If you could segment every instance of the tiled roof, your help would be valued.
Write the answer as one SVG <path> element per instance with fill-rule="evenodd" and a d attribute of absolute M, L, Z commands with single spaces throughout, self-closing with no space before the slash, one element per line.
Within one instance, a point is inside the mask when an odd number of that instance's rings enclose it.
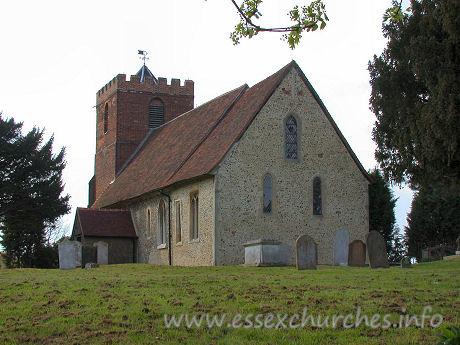
<path fill-rule="evenodd" d="M 135 238 L 137 237 L 135 231 L 132 221 L 130 212 L 125 210 L 104 209 L 100 210 L 99 209 L 77 208 L 76 216 L 81 228 L 81 230 L 84 236 L 97 237 L 122 237 Z"/>
<path fill-rule="evenodd" d="M 95 202 L 93 206 L 97 208 L 112 206 L 120 202 L 136 198 L 152 191 L 158 190 L 179 182 L 188 180 L 208 174 L 219 164 L 235 142 L 239 140 L 260 110 L 287 74 L 291 68 L 296 68 L 303 77 L 306 84 L 320 105 L 339 136 L 362 172 L 367 177 L 367 173 L 361 165 L 316 93 L 296 63 L 294 60 L 276 73 L 250 88 L 244 85 L 194 109 L 151 131 L 115 179 Z"/>

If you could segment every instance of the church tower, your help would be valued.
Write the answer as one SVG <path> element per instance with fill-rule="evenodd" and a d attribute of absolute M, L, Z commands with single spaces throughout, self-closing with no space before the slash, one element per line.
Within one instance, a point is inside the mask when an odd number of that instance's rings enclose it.
<path fill-rule="evenodd" d="M 144 63 L 136 75 L 131 75 L 129 82 L 124 74 L 118 75 L 97 92 L 97 103 L 95 173 L 89 184 L 89 205 L 90 207 L 115 178 L 137 147 L 150 131 L 192 109 L 194 104 L 194 82 L 186 79 L 182 87 L 179 79 L 172 79 L 171 84 L 167 84 L 166 78 L 156 78 Z"/>

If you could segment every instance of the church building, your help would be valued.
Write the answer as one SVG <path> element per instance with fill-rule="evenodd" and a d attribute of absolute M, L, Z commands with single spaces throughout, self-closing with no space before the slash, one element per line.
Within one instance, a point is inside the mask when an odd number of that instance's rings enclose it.
<path fill-rule="evenodd" d="M 252 87 L 245 84 L 194 108 L 194 81 L 172 79 L 170 84 L 163 78 L 156 78 L 145 65 L 129 80 L 121 73 L 97 92 L 97 115 L 95 173 L 89 184 L 89 208 L 77 208 L 72 238 L 86 244 L 102 240 L 108 244 L 108 263 L 134 262 L 167 265 L 192 266 L 235 265 L 244 263 L 244 243 L 260 239 L 276 240 L 287 246 L 287 263 L 295 264 L 295 240 L 306 233 L 317 243 L 317 259 L 319 264 L 334 264 L 334 235 L 339 229 L 348 231 L 350 241 L 364 240 L 369 231 L 368 188 L 370 178 L 317 94 L 296 62 L 292 61 L 280 70 Z"/>

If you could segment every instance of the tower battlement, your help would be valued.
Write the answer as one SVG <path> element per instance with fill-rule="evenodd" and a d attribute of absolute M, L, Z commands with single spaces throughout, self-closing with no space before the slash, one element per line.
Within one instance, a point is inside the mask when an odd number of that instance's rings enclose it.
<path fill-rule="evenodd" d="M 185 80 L 182 86 L 180 79 L 172 78 L 169 85 L 166 78 L 155 78 L 148 68 L 144 65 L 136 75 L 131 75 L 128 81 L 126 74 L 118 74 L 96 93 L 96 140 L 95 173 L 94 178 L 90 183 L 90 206 L 115 178 L 117 174 L 151 129 L 155 128 L 192 109 L 194 105 L 194 82 L 190 80 Z M 144 77 L 141 83 L 141 75 Z"/>
<path fill-rule="evenodd" d="M 191 80 L 185 80 L 183 85 L 181 85 L 181 79 L 172 78 L 170 84 L 167 83 L 167 79 L 160 77 L 156 83 L 152 78 L 146 78 L 140 83 L 140 76 L 135 75 L 131 75 L 128 81 L 125 74 L 119 74 L 115 77 L 97 92 L 97 97 L 101 98 L 108 94 L 109 95 L 117 90 L 124 91 L 140 91 L 173 95 L 194 95 L 194 82 Z"/>

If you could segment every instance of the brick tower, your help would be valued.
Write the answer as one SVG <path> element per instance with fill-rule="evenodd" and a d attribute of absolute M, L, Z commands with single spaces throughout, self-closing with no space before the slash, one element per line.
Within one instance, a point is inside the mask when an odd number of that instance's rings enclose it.
<path fill-rule="evenodd" d="M 172 79 L 168 86 L 166 78 L 156 78 L 144 64 L 136 75 L 132 75 L 127 82 L 125 74 L 118 75 L 97 92 L 96 152 L 95 157 L 95 173 L 89 184 L 89 206 L 91 206 L 94 202 L 115 178 L 117 174 L 149 131 L 192 109 L 194 102 L 194 82 L 187 79 L 182 87 L 179 79 Z"/>

